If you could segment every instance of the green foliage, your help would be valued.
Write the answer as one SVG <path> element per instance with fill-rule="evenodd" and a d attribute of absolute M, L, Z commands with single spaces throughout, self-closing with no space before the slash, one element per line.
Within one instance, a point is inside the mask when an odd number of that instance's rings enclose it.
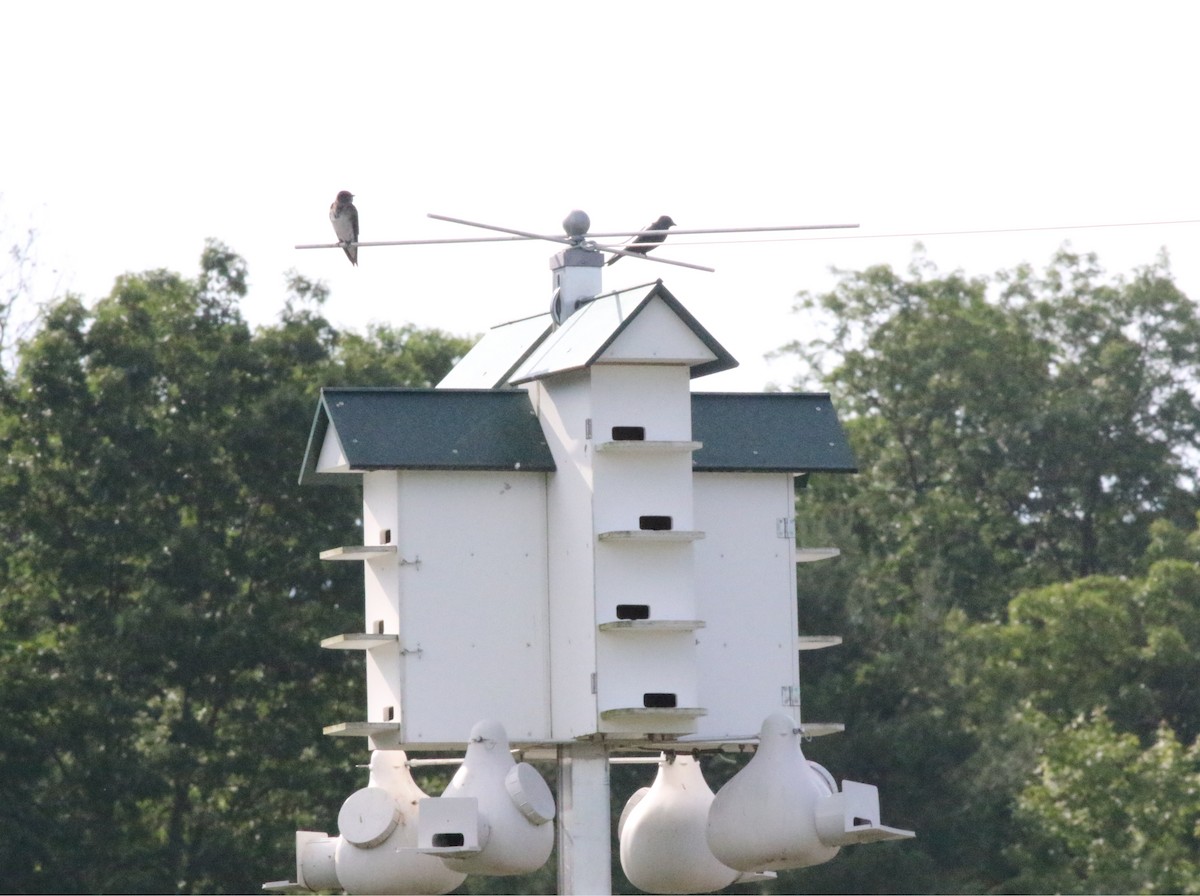
<path fill-rule="evenodd" d="M 843 548 L 840 560 L 799 568 L 801 630 L 844 634 L 845 647 L 802 656 L 805 716 L 847 722 L 844 738 L 814 741 L 810 754 L 840 775 L 879 784 L 890 823 L 918 830 L 918 840 L 900 845 L 910 877 L 871 874 L 866 856 L 808 871 L 804 889 L 864 892 L 1022 890 L 1025 853 L 1011 847 L 1031 830 L 1017 800 L 1035 778 L 1048 733 L 1037 718 L 1064 726 L 1099 709 L 1147 750 L 1162 724 L 1184 744 L 1197 736 L 1198 631 L 1197 535 L 1184 533 L 1197 509 L 1194 490 L 1200 410 L 1193 388 L 1200 374 L 1200 316 L 1174 285 L 1164 259 L 1126 278 L 1105 281 L 1094 260 L 1063 251 L 1039 275 L 1025 267 L 989 279 L 940 274 L 920 258 L 904 276 L 884 266 L 850 273 L 827 295 L 802 295 L 797 309 L 822 318 L 829 335 L 823 342 L 788 346 L 834 394 L 864 473 L 854 477 L 816 479 L 797 501 L 800 538 Z M 1034 887 L 1061 886 L 1042 876 Z"/>
<path fill-rule="evenodd" d="M 397 328 L 379 324 L 370 324 L 365 335 L 350 333 L 343 335 L 339 345 L 339 352 L 347 385 L 359 385 L 387 380 L 417 387 L 434 387 L 465 353 L 464 342 L 438 330 L 420 330 L 410 325 Z"/>
<path fill-rule="evenodd" d="M 1200 321 L 1161 260 L 1128 278 L 1105 281 L 1093 259 L 1061 252 L 1041 274 L 1024 267 L 986 280 L 917 264 L 904 276 L 882 267 L 847 274 L 828 295 L 801 297 L 802 310 L 832 316 L 825 344 L 790 346 L 835 393 L 864 474 L 818 479 L 800 494 L 797 513 L 802 542 L 841 546 L 841 559 L 799 568 L 801 630 L 845 635 L 845 647 L 803 654 L 804 717 L 846 721 L 847 735 L 808 743 L 805 752 L 840 776 L 879 785 L 887 822 L 919 831 L 917 841 L 848 848 L 836 861 L 735 892 L 1200 891 L 1200 530 L 1195 529 Z M 248 892 L 290 867 L 294 829 L 334 830 L 337 807 L 362 781 L 363 745 L 320 736 L 320 725 L 361 714 L 361 676 L 352 660 L 315 647 L 321 637 L 360 626 L 361 580 L 356 569 L 317 561 L 318 549 L 359 537 L 357 490 L 298 487 L 299 457 L 320 385 L 436 385 L 470 343 L 437 331 L 375 326 L 363 335 L 338 333 L 320 313 L 328 289 L 291 273 L 280 321 L 253 332 L 237 312 L 247 284 L 246 264 L 225 246 L 208 244 L 195 280 L 160 270 L 125 276 L 93 307 L 69 296 L 49 307 L 0 380 L 0 715 L 0 863 L 7 892 Z M 464 891 L 552 892 L 554 864 L 524 878 L 469 878 Z M 640 772 L 615 770 L 614 813 L 641 781 Z M 727 756 L 705 768 L 714 789 L 737 768 Z"/>
<path fill-rule="evenodd" d="M 962 676 L 976 692 L 976 705 L 986 714 L 994 713 L 1020 695 L 1024 706 L 1064 725 L 1079 713 L 1102 709 L 1122 729 L 1148 741 L 1163 723 L 1189 742 L 1200 733 L 1200 697 L 1191 683 L 1200 680 L 1200 563 L 1177 559 L 1159 559 L 1140 579 L 1093 577 L 1023 593 L 1010 602 L 1008 618 L 1003 624 L 968 626 L 959 633 L 960 664 L 974 672 Z"/>
<path fill-rule="evenodd" d="M 320 736 L 320 725 L 361 714 L 360 679 L 344 659 L 317 647 L 320 637 L 361 626 L 361 580 L 354 570 L 319 563 L 319 549 L 357 538 L 359 506 L 356 490 L 299 488 L 299 461 L 319 386 L 334 383 L 422 385 L 440 378 L 469 343 L 438 333 L 384 330 L 345 340 L 318 313 L 325 288 L 293 276 L 288 306 L 278 324 L 252 333 L 236 309 L 247 288 L 245 263 L 225 247 L 210 242 L 195 281 L 162 270 L 121 277 L 110 295 L 90 308 L 72 297 L 55 304 L 34 337 L 23 344 L 0 406 L 0 529 L 8 545 L 0 569 L 0 865 L 9 892 L 250 892 L 289 867 L 293 829 L 331 827 L 340 801 L 361 784 L 361 745 Z"/>
<path fill-rule="evenodd" d="M 802 295 L 797 309 L 833 317 L 832 336 L 822 343 L 788 346 L 838 395 L 839 405 L 851 415 L 851 434 L 860 457 L 870 460 L 872 473 L 856 503 L 861 546 L 889 574 L 875 588 L 912 587 L 920 574 L 974 615 L 994 614 L 1005 604 L 1008 584 L 1029 585 L 1126 568 L 1148 544 L 1150 523 L 1161 515 L 1182 523 L 1190 515 L 1193 474 L 1187 452 L 1200 441 L 1200 410 L 1190 388 L 1200 374 L 1200 317 L 1172 282 L 1165 260 L 1138 272 L 1133 280 L 1104 284 L 1094 259 L 1061 252 L 1040 277 L 1025 268 L 998 275 L 997 294 L 989 297 L 988 281 L 955 274 L 932 278 L 930 266 L 914 265 L 907 280 L 886 267 L 846 274 L 836 290 L 822 296 Z"/>
<path fill-rule="evenodd" d="M 1021 838 L 1010 848 L 1015 864 L 1023 870 L 1008 888 L 1025 892 L 1092 893 L 1200 893 L 1200 742 L 1184 748 L 1170 727 L 1161 726 L 1152 744 L 1145 748 L 1135 735 L 1121 732 L 1103 713 L 1095 713 L 1064 728 L 1043 719 L 1044 739 L 1033 780 L 1021 791 L 1017 801 L 1017 820 Z"/>
<path fill-rule="evenodd" d="M 8 369 L 16 346 L 36 322 L 41 311 L 39 305 L 31 295 L 31 286 L 36 268 L 34 248 L 38 232 L 31 228 L 9 243 L 6 234 L 0 235 L 5 244 L 0 249 L 0 332 L 0 372 Z M 0 375 L 0 390 L 5 386 L 4 376 Z"/>

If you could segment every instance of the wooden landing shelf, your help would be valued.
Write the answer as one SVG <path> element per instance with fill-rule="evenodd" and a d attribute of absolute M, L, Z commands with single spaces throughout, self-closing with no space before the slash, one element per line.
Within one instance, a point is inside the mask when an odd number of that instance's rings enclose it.
<path fill-rule="evenodd" d="M 479 847 L 468 849 L 460 846 L 444 847 L 438 847 L 428 846 L 426 847 L 417 847 L 417 851 L 426 855 L 456 857 L 467 858 L 479 854 L 483 849 Z"/>
<path fill-rule="evenodd" d="M 671 720 L 680 721 L 693 720 L 707 715 L 708 709 L 688 707 L 631 707 L 609 709 L 600 711 L 601 719 L 612 722 L 624 722 L 654 720 Z"/>
<path fill-rule="evenodd" d="M 618 530 L 599 533 L 598 537 L 601 542 L 636 542 L 651 543 L 690 542 L 702 539 L 706 536 L 703 531 L 689 530 L 642 530 Z"/>
<path fill-rule="evenodd" d="M 383 556 L 396 554 L 398 549 L 396 545 L 362 545 L 360 546 L 341 546 L 321 551 L 319 559 L 335 561 L 357 561 L 374 559 Z"/>
<path fill-rule="evenodd" d="M 843 640 L 842 636 L 825 635 L 802 635 L 797 637 L 797 649 L 802 651 L 807 650 L 813 650 L 836 646 L 842 644 Z"/>
<path fill-rule="evenodd" d="M 320 646 L 327 649 L 354 650 L 365 650 L 391 643 L 398 642 L 398 634 L 350 633 L 345 633 L 322 639 Z"/>
<path fill-rule="evenodd" d="M 603 632 L 634 633 L 652 633 L 687 632 L 697 630 L 705 627 L 706 623 L 701 620 L 678 620 L 662 619 L 660 620 L 618 620 L 600 623 L 598 629 Z"/>
<path fill-rule="evenodd" d="M 804 737 L 819 737 L 839 733 L 845 732 L 845 723 L 819 722 L 803 722 L 798 725 Z"/>
<path fill-rule="evenodd" d="M 696 441 L 658 441 L 636 440 L 620 440 L 595 443 L 595 452 L 600 453 L 649 454 L 663 454 L 695 451 L 703 448 L 703 443 Z"/>
<path fill-rule="evenodd" d="M 287 894 L 310 894 L 312 891 L 296 882 L 288 881 L 271 881 L 273 882 L 264 883 L 261 888 L 263 891 Z"/>
<path fill-rule="evenodd" d="M 323 734 L 330 736 L 370 736 L 385 733 L 398 732 L 402 729 L 400 722 L 345 722 L 323 727 Z"/>
<path fill-rule="evenodd" d="M 822 560 L 831 559 L 840 555 L 840 549 L 833 547 L 797 547 L 796 556 L 797 563 L 817 562 Z"/>

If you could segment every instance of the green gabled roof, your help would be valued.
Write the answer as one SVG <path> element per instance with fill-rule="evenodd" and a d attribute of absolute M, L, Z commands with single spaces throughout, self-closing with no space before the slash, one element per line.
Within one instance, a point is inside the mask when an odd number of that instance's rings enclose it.
<path fill-rule="evenodd" d="M 856 462 L 829 395 L 825 393 L 698 393 L 692 393 L 692 438 L 704 446 L 693 455 L 693 469 L 698 472 L 856 472 Z"/>
<path fill-rule="evenodd" d="M 556 467 L 527 394 L 524 390 L 457 389 L 411 389 L 383 388 L 323 388 L 301 470 L 300 483 L 353 483 L 357 480 L 340 473 L 319 473 L 316 467 L 331 424 L 352 472 L 378 469 L 553 471 Z"/>
<path fill-rule="evenodd" d="M 302 467 L 301 483 L 354 483 L 356 478 L 339 473 L 320 473 L 315 469 L 331 424 L 351 471 L 385 469 L 550 472 L 556 467 L 526 390 L 362 388 L 327 388 L 322 391 Z M 693 469 L 698 472 L 856 472 L 856 461 L 827 393 L 692 393 L 692 438 L 704 446 L 693 454 Z"/>

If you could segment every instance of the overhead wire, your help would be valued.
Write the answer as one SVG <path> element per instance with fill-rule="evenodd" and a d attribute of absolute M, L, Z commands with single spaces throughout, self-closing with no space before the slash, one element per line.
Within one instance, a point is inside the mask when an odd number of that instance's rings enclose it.
<path fill-rule="evenodd" d="M 1192 225 L 1200 224 L 1200 219 L 1184 219 L 1178 220 L 1039 226 L 926 231 L 875 233 L 831 234 L 723 240 L 672 240 L 672 245 L 723 245 L 807 241 L 852 240 L 913 238 L 951 236 L 996 235 L 1015 233 L 1046 232 L 1094 229 L 1106 229 L 1163 226 Z"/>
<path fill-rule="evenodd" d="M 985 228 L 875 233 L 856 232 L 848 234 L 816 234 L 812 235 L 722 240 L 682 240 L 677 238 L 692 233 L 739 232 L 826 229 L 844 229 L 858 225 L 821 225 L 780 228 L 736 228 L 701 231 L 674 231 L 670 233 L 672 245 L 718 245 L 805 241 L 858 240 L 981 235 L 1097 229 L 1193 225 L 1200 224 L 1200 219 L 1175 220 Z M 537 239 L 568 243 L 567 239 L 551 235 L 532 234 L 525 236 L 435 238 L 389 241 L 358 241 L 357 246 L 370 247 L 488 242 L 517 242 Z M 340 243 L 298 244 L 295 249 L 340 248 Z M 602 238 L 611 234 L 589 234 L 588 238 Z M 631 232 L 627 234 L 613 234 L 634 236 L 639 234 Z"/>

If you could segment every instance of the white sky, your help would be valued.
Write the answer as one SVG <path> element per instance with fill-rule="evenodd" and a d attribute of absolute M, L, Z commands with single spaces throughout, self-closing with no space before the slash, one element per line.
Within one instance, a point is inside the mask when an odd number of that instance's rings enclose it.
<path fill-rule="evenodd" d="M 607 289 L 659 278 L 743 364 L 739 370 L 703 379 L 702 388 L 748 390 L 791 382 L 795 365 L 761 356 L 812 326 L 790 310 L 795 292 L 829 288 L 831 266 L 908 265 L 914 239 L 882 234 L 1200 220 L 1199 5 L 1189 2 L 724 2 L 259 3 L 247 2 L 65 3 L 1 3 L 0 227 L 6 240 L 34 226 L 41 288 L 101 297 L 121 272 L 163 267 L 194 276 L 205 237 L 215 236 L 249 260 L 252 282 L 244 313 L 254 323 L 269 323 L 281 307 L 287 268 L 330 283 L 328 317 L 356 329 L 371 319 L 436 327 L 464 335 L 548 308 L 551 243 L 361 249 L 358 270 L 337 250 L 296 251 L 294 244 L 333 241 L 326 208 L 340 188 L 356 193 L 364 241 L 488 234 L 425 218 L 429 212 L 554 234 L 571 208 L 586 210 L 596 232 L 635 229 L 667 213 L 684 229 L 858 222 L 860 238 L 686 247 L 670 239 L 659 255 L 716 267 L 716 275 L 630 259 L 605 270 Z M 1200 300 L 1200 224 L 921 237 L 938 268 L 984 275 L 1026 261 L 1042 266 L 1064 240 L 1080 251 L 1095 250 L 1109 272 L 1128 272 L 1167 248 L 1180 287 Z"/>

